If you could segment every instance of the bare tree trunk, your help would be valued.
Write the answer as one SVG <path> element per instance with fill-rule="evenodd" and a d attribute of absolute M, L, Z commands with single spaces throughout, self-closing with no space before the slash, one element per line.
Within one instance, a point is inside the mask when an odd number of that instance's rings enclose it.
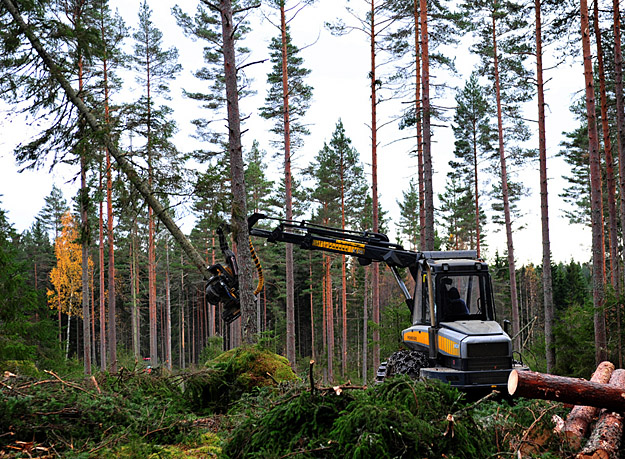
<path fill-rule="evenodd" d="M 341 286 L 342 328 L 342 343 L 341 350 L 342 360 L 341 375 L 344 379 L 347 371 L 347 309 L 346 278 L 346 255 L 341 255 Z M 340 183 L 341 205 L 341 219 L 342 229 L 345 230 L 345 201 L 344 166 L 343 162 L 344 160 L 343 149 L 341 149 L 340 156 Z"/>
<path fill-rule="evenodd" d="M 545 109 L 542 52 L 541 0 L 535 0 L 536 30 L 537 81 L 538 103 L 539 148 L 541 212 L 543 260 L 542 258 L 542 278 L 545 321 L 545 337 L 547 372 L 550 373 L 554 371 L 556 361 L 555 340 L 553 330 L 554 312 L 550 244 L 548 202 L 548 187 L 545 118 Z"/>
<path fill-rule="evenodd" d="M 377 86 L 376 74 L 375 31 L 375 1 L 371 0 L 371 9 L 370 24 L 371 22 L 370 37 L 371 67 L 370 75 L 371 91 L 371 127 L 372 149 L 372 206 L 373 232 L 379 232 L 378 197 L 377 164 L 377 96 L 376 92 Z M 372 314 L 374 324 L 379 325 L 380 321 L 379 277 L 379 266 L 375 262 L 372 267 L 372 287 L 373 295 L 372 304 Z M 373 364 L 374 368 L 378 367 L 380 363 L 380 340 L 378 326 L 373 329 Z"/>
<path fill-rule="evenodd" d="M 422 95 L 423 117 L 423 145 L 425 212 L 425 250 L 434 250 L 434 209 L 433 196 L 431 142 L 431 133 L 430 120 L 431 114 L 429 88 L 429 45 L 427 11 L 427 0 L 420 0 L 421 49 L 422 65 Z"/>
<path fill-rule="evenodd" d="M 117 368 L 116 329 L 116 299 L 115 276 L 114 241 L 113 225 L 112 188 L 112 170 L 111 157 L 108 148 L 105 148 L 106 154 L 107 200 L 107 228 L 108 250 L 108 294 L 109 316 L 109 326 L 108 330 L 109 334 L 109 354 L 111 365 L 111 371 L 116 372 Z M 105 114 L 105 122 L 108 127 L 110 121 L 109 102 L 108 65 L 106 49 L 103 60 L 103 71 L 105 98 L 104 102 Z M 103 24 L 101 28 L 102 39 L 105 40 L 105 32 Z"/>
<path fill-rule="evenodd" d="M 171 302 L 170 289 L 169 254 L 168 245 L 167 242 L 165 247 L 166 253 L 166 277 L 165 281 L 166 299 L 165 322 L 165 350 L 166 366 L 170 371 L 172 368 L 172 357 L 171 322 Z"/>
<path fill-rule="evenodd" d="M 312 252 L 309 252 L 309 279 L 310 301 L 310 312 L 311 334 L 311 356 L 314 361 L 316 359 L 315 338 L 314 314 L 313 289 L 313 281 L 312 258 Z"/>
<path fill-rule="evenodd" d="M 334 352 L 334 319 L 333 300 L 332 289 L 331 266 L 331 261 L 328 256 L 328 260 L 326 264 L 326 276 L 327 280 L 326 283 L 327 291 L 326 295 L 327 307 L 326 305 L 327 317 L 326 321 L 328 328 L 327 336 L 328 342 L 327 350 L 328 364 L 327 366 L 328 370 L 328 379 L 330 383 L 334 382 L 333 364 Z"/>
<path fill-rule="evenodd" d="M 415 108 L 417 147 L 418 173 L 419 207 L 419 234 L 420 240 L 419 247 L 422 251 L 426 247 L 425 236 L 425 205 L 424 196 L 425 192 L 423 154 L 423 142 L 421 92 L 421 70 L 420 31 L 420 23 L 419 0 L 414 0 L 413 7 L 415 30 Z"/>
<path fill-rule="evenodd" d="M 232 217 L 232 224 L 237 246 L 243 248 L 238 252 L 239 270 L 239 285 L 243 342 L 248 345 L 254 342 L 257 331 L 257 325 L 255 321 L 252 276 L 252 262 L 250 252 L 244 249 L 249 245 L 249 233 L 247 223 L 247 213 L 246 194 L 244 176 L 244 164 L 242 154 L 240 118 L 237 83 L 237 72 L 235 56 L 235 26 L 232 15 L 232 5 L 230 0 L 220 0 L 224 62 L 224 72 L 228 113 L 230 163 L 231 173 L 231 183 L 233 196 Z"/>
<path fill-rule="evenodd" d="M 587 0 L 580 0 L 582 42 L 584 62 L 584 70 L 586 90 L 586 104 L 588 131 L 591 184 L 591 216 L 593 248 L 593 298 L 594 308 L 595 350 L 597 363 L 607 359 L 607 348 L 606 327 L 604 309 L 604 262 L 603 231 L 601 207 L 602 198 L 600 181 L 601 175 L 597 128 L 596 123 L 594 85 L 592 70 L 592 59 L 590 47 L 589 24 Z"/>
<path fill-rule="evenodd" d="M 615 69 L 615 89 L 617 128 L 617 141 L 619 161 L 619 181 L 620 215 L 621 227 L 625 229 L 625 125 L 625 121 L 622 67 L 622 57 L 620 23 L 620 11 L 619 0 L 613 0 L 613 18 Z M 621 304 L 617 304 L 617 323 L 618 345 L 619 367 L 623 367 L 621 328 Z M 625 274 L 625 267 L 621 272 Z"/>
<path fill-rule="evenodd" d="M 99 307 L 100 329 L 100 368 L 102 372 L 106 371 L 107 360 L 106 355 L 106 330 L 105 289 L 104 260 L 104 247 L 103 224 L 103 202 L 100 200 L 99 211 L 99 276 L 100 290 Z M 100 184 L 102 189 L 102 175 L 100 178 Z"/>
<path fill-rule="evenodd" d="M 363 305 L 363 347 L 362 351 L 363 381 L 363 386 L 367 384 L 368 370 L 368 293 L 367 289 L 369 274 L 369 269 L 365 268 L 364 298 Z M 377 371 L 377 368 L 374 369 Z"/>
<path fill-rule="evenodd" d="M 504 212 L 507 241 L 507 255 L 509 267 L 511 306 L 512 311 L 511 313 L 514 339 L 513 343 L 516 350 L 520 350 L 520 342 L 519 335 L 520 325 L 516 278 L 516 274 L 512 233 L 512 225 L 510 211 L 506 163 L 504 146 L 503 119 L 501 101 L 497 46 L 496 19 L 494 11 L 492 17 L 494 65 L 495 85 L 497 104 L 498 130 L 500 161 L 501 167 L 502 193 Z"/>
<path fill-rule="evenodd" d="M 286 220 L 293 220 L 292 201 L 291 151 L 290 132 L 290 120 L 289 99 L 287 42 L 286 31 L 286 24 L 284 2 L 280 2 L 281 30 L 282 72 L 283 107 L 284 127 L 284 136 L 285 158 L 284 164 L 285 170 L 285 192 Z M 286 243 L 286 254 L 286 342 L 287 358 L 291 364 L 292 368 L 296 369 L 295 336 L 295 319 L 293 259 L 293 245 Z"/>
<path fill-rule="evenodd" d="M 618 291 L 617 263 L 618 257 L 617 221 L 616 198 L 616 182 L 614 174 L 614 169 L 610 131 L 608 120 L 608 113 L 605 71 L 601 38 L 601 34 L 598 17 L 599 13 L 598 4 L 598 0 L 593 5 L 594 12 L 593 27 L 595 30 L 595 36 L 597 52 L 597 65 L 599 73 L 599 77 L 601 112 L 601 120 L 604 145 L 606 168 L 606 181 L 608 197 L 609 236 L 610 268 L 611 283 L 615 291 Z"/>

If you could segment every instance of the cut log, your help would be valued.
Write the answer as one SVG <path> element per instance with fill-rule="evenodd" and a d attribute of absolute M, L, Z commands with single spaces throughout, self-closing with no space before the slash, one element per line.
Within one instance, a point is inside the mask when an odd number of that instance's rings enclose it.
<path fill-rule="evenodd" d="M 578 459 L 615 459 L 619 457 L 619 451 L 623 430 L 623 420 L 621 415 L 610 410 L 603 409 L 599 418 L 584 449 L 577 456 Z M 625 370 L 620 369 L 613 372 L 609 382 L 610 385 L 618 387 L 625 388 Z"/>
<path fill-rule="evenodd" d="M 580 448 L 583 439 L 586 435 L 590 424 L 595 418 L 599 412 L 599 407 L 583 405 L 579 400 L 577 405 L 571 411 L 567 417 L 562 432 L 570 446 L 576 450 Z M 614 365 L 610 362 L 605 361 L 600 363 L 596 370 L 593 374 L 590 381 L 594 383 L 603 384 L 609 383 L 612 374 L 614 370 Z"/>
<path fill-rule="evenodd" d="M 583 450 L 577 455 L 577 459 L 617 459 L 619 456 L 619 449 L 623 430 L 622 417 L 620 414 L 603 410 L 602 414 L 597 422 L 587 443 Z"/>
<path fill-rule="evenodd" d="M 602 408 L 609 408 L 619 412 L 625 412 L 625 390 L 614 386 L 581 379 L 544 374 L 530 371 L 519 371 L 513 370 L 510 374 L 508 384 L 508 390 L 511 395 L 523 397 L 549 400 L 578 405 L 584 405 Z"/>

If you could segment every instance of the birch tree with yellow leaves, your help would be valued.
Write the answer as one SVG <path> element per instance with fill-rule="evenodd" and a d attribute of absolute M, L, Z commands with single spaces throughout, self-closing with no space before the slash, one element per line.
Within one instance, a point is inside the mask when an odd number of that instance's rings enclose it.
<path fill-rule="evenodd" d="M 82 250 L 79 240 L 79 228 L 71 213 L 67 211 L 62 218 L 62 227 L 61 234 L 56 238 L 55 248 L 56 266 L 50 271 L 50 280 L 54 288 L 47 291 L 49 308 L 60 309 L 61 313 L 66 314 L 68 318 L 67 327 L 66 348 L 65 353 L 67 359 L 69 351 L 70 325 L 72 316 L 82 317 Z M 89 270 L 93 270 L 93 262 L 90 257 L 88 261 Z"/>

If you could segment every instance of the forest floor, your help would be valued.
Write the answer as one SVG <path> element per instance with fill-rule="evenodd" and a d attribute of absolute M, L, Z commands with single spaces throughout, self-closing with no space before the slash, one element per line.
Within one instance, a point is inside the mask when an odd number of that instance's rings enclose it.
<path fill-rule="evenodd" d="M 14 365 L 0 374 L 0 457 L 79 458 L 104 457 L 192 458 L 375 457 L 464 458 L 525 457 L 561 458 L 575 455 L 553 431 L 552 415 L 565 417 L 570 408 L 557 403 L 522 399 L 511 404 L 491 396 L 472 401 L 450 386 L 398 377 L 379 385 L 366 388 L 349 385 L 322 388 L 307 376 L 296 378 L 283 357 L 255 348 L 236 350 L 223 354 L 203 368 L 174 373 L 122 368 L 117 374 L 99 373 L 90 377 L 69 377 L 50 372 L 17 371 L 25 365 Z"/>

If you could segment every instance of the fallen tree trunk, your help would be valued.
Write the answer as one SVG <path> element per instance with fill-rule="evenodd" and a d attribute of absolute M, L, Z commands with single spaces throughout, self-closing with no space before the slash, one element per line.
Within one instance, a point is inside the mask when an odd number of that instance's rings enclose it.
<path fill-rule="evenodd" d="M 601 408 L 609 408 L 618 412 L 625 412 L 625 389 L 613 386 L 609 384 L 603 384 L 576 378 L 557 376 L 528 371 L 519 371 L 513 370 L 510 375 L 508 383 L 508 390 L 510 395 L 523 397 L 549 400 L 576 405 L 583 405 Z"/>
<path fill-rule="evenodd" d="M 623 430 L 623 420 L 621 415 L 604 408 L 599 418 L 584 449 L 578 454 L 577 459 L 615 459 L 619 457 L 619 451 Z M 609 382 L 610 385 L 618 387 L 625 388 L 625 370 L 619 369 L 613 372 Z"/>
<path fill-rule="evenodd" d="M 580 448 L 582 440 L 586 435 L 590 424 L 596 417 L 600 409 L 594 406 L 588 406 L 581 404 L 579 400 L 576 405 L 571 411 L 567 417 L 562 432 L 570 446 L 577 450 Z M 590 381 L 594 383 L 603 384 L 609 383 L 612 374 L 614 370 L 614 366 L 611 362 L 605 361 L 600 363 L 596 370 L 593 374 Z"/>

